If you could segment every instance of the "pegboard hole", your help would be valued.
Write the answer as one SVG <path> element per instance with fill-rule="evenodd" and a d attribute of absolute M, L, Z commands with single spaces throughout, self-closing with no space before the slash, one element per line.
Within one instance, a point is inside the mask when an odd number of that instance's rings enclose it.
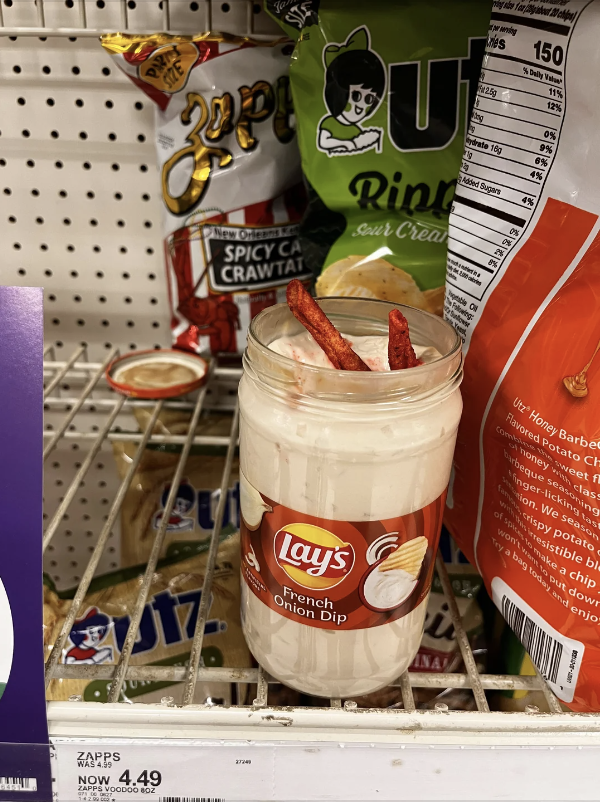
<path fill-rule="evenodd" d="M 146 141 L 146 136 L 143 134 L 138 134 L 137 138 L 140 143 L 142 143 Z"/>
<path fill-rule="evenodd" d="M 31 195 L 35 197 L 37 197 L 40 195 L 40 191 L 38 189 L 34 188 L 31 191 Z"/>
<path fill-rule="evenodd" d="M 31 168 L 35 167 L 35 162 L 32 160 L 27 160 L 27 162 L 26 163 L 29 168 Z M 5 164 L 4 160 L 2 160 L 4 163 Z"/>
<path fill-rule="evenodd" d="M 128 250 L 126 247 L 123 246 L 119 248 L 120 252 L 120 253 L 125 254 L 129 251 Z M 125 275 L 124 276 L 125 278 Z"/>
<path fill-rule="evenodd" d="M 96 273 L 96 277 L 101 279 L 102 278 L 104 277 L 104 273 L 101 271 L 97 271 Z"/>
<path fill-rule="evenodd" d="M 17 242 L 13 243 L 13 248 L 16 250 L 20 250 L 21 248 L 21 244 Z"/>
<path fill-rule="evenodd" d="M 68 244 L 70 245 L 67 245 L 67 251 L 71 252 L 75 252 L 75 248 L 72 244 Z M 75 271 L 71 271 L 71 276 L 76 278 L 79 274 Z"/>
<path fill-rule="evenodd" d="M 27 129 L 23 129 L 22 132 L 22 136 L 26 138 L 29 138 L 30 136 L 31 135 L 29 130 Z"/>
<path fill-rule="evenodd" d="M 87 132 L 85 131 L 80 131 L 79 134 L 79 138 L 83 140 L 87 140 L 88 136 Z"/>
<path fill-rule="evenodd" d="M 53 106 L 55 105 L 55 101 L 52 97 L 48 97 L 46 101 L 47 105 L 52 107 Z"/>
<path fill-rule="evenodd" d="M 106 298 L 105 296 L 99 296 L 98 300 L 99 300 L 100 303 L 105 303 L 107 299 Z"/>
<path fill-rule="evenodd" d="M 155 254 L 154 253 L 154 249 L 150 247 L 146 249 L 146 253 L 149 255 Z"/>
<path fill-rule="evenodd" d="M 10 195 L 12 194 L 12 190 L 10 188 L 6 187 L 3 191 L 5 195 Z"/>
<path fill-rule="evenodd" d="M 115 171 L 119 171 L 120 169 L 120 165 L 117 163 L 113 163 L 111 166 L 112 170 Z"/>
<path fill-rule="evenodd" d="M 120 227 L 125 227 L 125 221 L 121 219 L 120 219 L 118 220 L 117 221 L 117 226 Z"/>
<path fill-rule="evenodd" d="M 84 102 L 83 99 L 79 98 L 75 100 L 75 105 L 80 108 L 84 106 Z"/>
<path fill-rule="evenodd" d="M 105 7 L 105 3 L 104 0 L 96 0 L 96 4 L 97 8 L 102 9 L 106 8 Z"/>
<path fill-rule="evenodd" d="M 73 298 L 74 301 L 77 302 L 81 302 L 82 299 L 80 295 L 74 295 Z"/>
<path fill-rule="evenodd" d="M 133 10 L 136 8 L 136 4 L 135 0 L 128 0 L 128 2 L 127 4 L 129 9 Z"/>
<path fill-rule="evenodd" d="M 128 279 L 130 278 L 130 274 L 127 272 L 123 272 L 122 274 L 122 278 L 127 280 Z"/>
<path fill-rule="evenodd" d="M 79 67 L 77 66 L 73 66 L 72 69 L 72 73 L 75 75 L 79 75 L 81 71 Z"/>
<path fill-rule="evenodd" d="M 53 274 L 54 273 L 50 270 L 48 269 L 44 271 L 44 273 L 47 277 L 51 277 Z"/>
<path fill-rule="evenodd" d="M 135 322 L 131 320 L 127 321 L 127 326 L 129 327 L 133 327 L 135 326 Z"/>
<path fill-rule="evenodd" d="M 141 164 L 139 169 L 140 169 L 141 172 L 147 172 L 148 170 L 148 166 L 145 164 Z"/>
<path fill-rule="evenodd" d="M 20 105 L 25 105 L 26 103 L 26 102 L 25 98 L 21 97 L 20 97 L 17 99 L 17 103 Z"/>
<path fill-rule="evenodd" d="M 74 0 L 65 0 L 65 6 L 70 9 L 74 7 Z"/>
<path fill-rule="evenodd" d="M 51 70 L 50 66 L 46 65 L 45 64 L 42 68 L 42 72 L 47 75 L 51 73 Z"/>
<path fill-rule="evenodd" d="M 105 106 L 110 109 L 114 108 L 114 104 L 112 100 L 108 100 L 105 102 Z"/>
<path fill-rule="evenodd" d="M 106 67 L 103 67 L 102 69 L 102 73 L 104 76 L 108 76 L 112 73 L 111 72 L 110 68 Z"/>
<path fill-rule="evenodd" d="M 62 222 L 63 222 L 63 224 L 67 226 L 71 225 L 71 221 L 72 222 L 70 218 L 64 218 Z"/>
<path fill-rule="evenodd" d="M 223 3 L 221 6 L 221 11 L 224 13 L 228 13 L 230 10 L 230 5 L 227 3 Z"/>
<path fill-rule="evenodd" d="M 190 5 L 190 10 L 194 12 L 198 11 L 199 9 L 199 4 L 196 2 L 191 2 Z"/>
<path fill-rule="evenodd" d="M 104 319 L 104 320 L 101 321 L 101 325 L 105 327 L 108 327 L 110 324 L 109 320 Z"/>
<path fill-rule="evenodd" d="M 150 280 L 154 280 L 156 279 L 156 275 L 153 273 L 149 273 L 148 275 L 148 279 Z"/>
<path fill-rule="evenodd" d="M 93 247 L 93 251 L 97 253 L 101 252 L 101 247 L 97 245 L 96 245 L 94 246 Z"/>
<path fill-rule="evenodd" d="M 92 166 L 90 162 L 84 162 L 82 166 L 83 166 L 84 169 L 89 170 L 93 167 Z"/>
<path fill-rule="evenodd" d="M 136 102 L 135 102 L 134 106 L 136 110 L 141 110 L 144 108 L 144 104 L 142 102 L 138 101 Z"/>
<path fill-rule="evenodd" d="M 117 136 L 114 132 L 110 132 L 108 135 L 108 139 L 111 141 L 116 141 L 117 137 Z"/>
<path fill-rule="evenodd" d="M 44 224 L 44 218 L 40 217 L 36 217 L 36 222 L 39 226 L 40 225 Z"/>
<path fill-rule="evenodd" d="M 98 225 L 98 221 L 95 219 L 90 219 L 89 224 L 92 226 L 96 226 Z"/>
<path fill-rule="evenodd" d="M 40 246 L 40 250 L 45 251 L 47 251 L 49 246 L 45 243 L 41 243 Z M 50 275 L 52 275 L 52 273 L 50 270 Z"/>
<path fill-rule="evenodd" d="M 132 298 L 127 296 L 124 298 L 124 302 L 127 304 L 133 303 L 132 302 Z"/>
<path fill-rule="evenodd" d="M 69 197 L 68 196 L 68 194 L 66 190 L 60 190 L 59 192 L 59 196 L 63 198 Z"/>
<path fill-rule="evenodd" d="M 9 216 L 8 219 L 9 222 L 12 223 L 16 223 L 17 221 L 16 217 L 12 216 Z"/>
<path fill-rule="evenodd" d="M 4 0 L 4 2 L 5 6 L 11 8 L 13 4 L 13 0 Z"/>
<path fill-rule="evenodd" d="M 13 68 L 13 72 L 17 74 L 21 73 L 21 67 L 18 65 L 14 65 Z"/>
<path fill-rule="evenodd" d="M 63 162 L 59 160 L 55 162 L 55 167 L 58 169 L 62 169 L 64 165 L 63 166 Z"/>
<path fill-rule="evenodd" d="M 93 191 L 89 191 L 86 193 L 88 198 L 91 199 L 95 198 L 95 194 Z"/>
<path fill-rule="evenodd" d="M 50 133 L 51 137 L 55 139 L 59 138 L 59 132 L 56 130 L 52 130 Z"/>
<path fill-rule="evenodd" d="M 25 276 L 26 274 L 26 270 L 22 268 L 18 270 L 18 274 L 22 276 Z"/>
<path fill-rule="evenodd" d="M 118 192 L 117 191 L 114 195 L 114 197 L 115 199 L 120 201 L 123 197 L 122 193 Z"/>

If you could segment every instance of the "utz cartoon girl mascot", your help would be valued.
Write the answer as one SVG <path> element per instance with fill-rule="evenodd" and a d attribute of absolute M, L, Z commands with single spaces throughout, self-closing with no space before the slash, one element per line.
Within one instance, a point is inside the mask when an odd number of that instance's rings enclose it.
<path fill-rule="evenodd" d="M 345 43 L 328 45 L 324 50 L 323 57 L 326 70 L 324 95 L 325 103 L 330 113 L 320 121 L 317 137 L 317 147 L 330 155 L 348 155 L 373 149 L 380 153 L 382 146 L 383 129 L 361 125 L 374 114 L 383 99 L 386 83 L 386 73 L 383 61 L 370 47 L 369 32 L 364 26 L 350 34 Z"/>
<path fill-rule="evenodd" d="M 101 664 L 113 661 L 113 649 L 109 646 L 98 648 L 107 636 L 110 628 L 111 621 L 107 615 L 99 611 L 96 607 L 92 607 L 85 613 L 84 617 L 75 621 L 69 637 L 74 646 L 66 653 L 65 664 Z"/>

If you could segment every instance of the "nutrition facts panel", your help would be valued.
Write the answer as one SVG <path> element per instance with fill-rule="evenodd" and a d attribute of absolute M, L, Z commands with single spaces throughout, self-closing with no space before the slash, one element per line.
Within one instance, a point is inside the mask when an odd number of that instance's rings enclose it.
<path fill-rule="evenodd" d="M 505 262 L 518 243 L 536 210 L 556 154 L 566 107 L 564 70 L 571 34 L 582 10 L 589 4 L 583 0 L 539 0 L 535 2 L 518 2 L 514 0 L 495 0 L 483 68 L 466 141 L 465 153 L 458 180 L 450 221 L 445 314 L 466 340 L 482 302 L 491 289 Z"/>

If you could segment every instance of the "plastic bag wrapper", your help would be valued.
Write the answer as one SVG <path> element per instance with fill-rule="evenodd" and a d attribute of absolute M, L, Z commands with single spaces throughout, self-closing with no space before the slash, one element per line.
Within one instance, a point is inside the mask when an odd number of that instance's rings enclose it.
<path fill-rule="evenodd" d="M 186 666 L 197 619 L 208 554 L 208 543 L 191 546 L 192 556 L 168 559 L 159 563 L 151 584 L 148 600 L 143 612 L 130 664 L 134 666 Z M 80 608 L 61 657 L 61 662 L 70 665 L 113 665 L 118 661 L 139 591 L 145 566 L 141 565 L 94 578 Z M 211 602 L 206 621 L 201 659 L 205 667 L 251 667 L 251 659 L 241 630 L 239 586 L 239 534 L 222 536 L 218 553 L 211 593 Z M 44 590 L 44 647 L 48 656 L 62 627 L 75 591 L 57 593 L 47 578 Z M 172 695 L 176 704 L 182 701 L 183 682 L 141 681 L 126 678 L 119 701 L 157 703 L 166 695 Z M 81 695 L 84 701 L 107 702 L 109 680 L 52 679 L 47 692 L 48 700 L 66 700 L 72 695 Z M 197 683 L 194 703 L 230 704 L 238 698 L 232 691 L 231 683 Z M 242 696 L 239 703 L 244 703 L 247 686 L 241 684 L 237 690 Z"/>
<path fill-rule="evenodd" d="M 197 352 L 240 353 L 244 350 L 249 321 L 264 308 L 285 300 L 285 287 L 292 278 L 306 279 L 311 275 L 303 263 L 297 228 L 306 204 L 295 132 L 288 73 L 291 46 L 288 40 L 259 41 L 215 32 L 192 36 L 109 34 L 101 41 L 121 69 L 155 104 L 158 166 L 160 174 L 173 345 Z"/>
<path fill-rule="evenodd" d="M 354 0 L 266 0 L 266 9 L 296 41 L 290 72 L 303 170 L 309 189 L 309 209 L 300 229 L 304 257 L 315 276 L 318 296 L 355 296 L 389 300 L 442 315 L 448 239 L 448 219 L 464 147 L 465 134 L 479 78 L 491 8 L 490 0 L 422 0 L 415 2 L 376 0 L 367 4 Z"/>
<path fill-rule="evenodd" d="M 488 49 L 449 230 L 465 228 L 478 234 L 489 224 L 490 236 L 503 244 L 494 255 L 475 257 L 474 238 L 455 244 L 448 256 L 446 317 L 464 337 L 463 417 L 459 429 L 445 521 L 457 542 L 482 575 L 492 599 L 557 697 L 576 712 L 600 711 L 600 327 L 598 323 L 600 237 L 599 214 L 600 88 L 595 76 L 599 59 L 600 3 L 575 0 L 561 7 L 550 4 L 516 4 L 508 27 L 492 21 Z M 501 92 L 502 124 L 489 141 L 493 109 L 487 98 Z M 511 159 L 531 163 L 529 191 L 521 191 L 520 174 Z M 505 88 L 499 89 L 497 71 L 509 64 L 519 65 Z M 472 170 L 470 162 L 479 162 L 484 152 L 483 167 Z M 486 198 L 479 191 L 492 186 Z M 541 106 L 534 95 L 541 90 Z M 531 102 L 521 100 L 531 91 Z"/>
<path fill-rule="evenodd" d="M 125 567 L 147 562 L 155 536 L 161 524 L 172 480 L 181 452 L 181 445 L 160 445 L 150 444 L 145 450 L 135 474 L 127 490 L 121 511 L 121 565 Z M 211 537 L 227 450 L 225 446 L 194 446 L 191 450 L 167 526 L 161 557 L 184 555 L 192 543 L 206 541 Z M 235 456 L 230 479 L 221 530 L 226 534 L 239 532 L 239 462 Z M 186 435 L 189 427 L 190 412 L 167 410 L 161 412 L 154 430 L 155 435 Z M 231 428 L 231 415 L 207 413 L 202 415 L 196 431 L 197 435 L 228 436 Z M 124 478 L 139 445 L 133 442 L 114 441 L 113 452 L 119 475 Z M 141 430 L 145 430 L 151 413 L 145 407 L 133 407 Z"/>
<path fill-rule="evenodd" d="M 422 641 L 418 652 L 409 668 L 410 672 L 437 673 L 465 672 L 465 670 L 448 607 L 437 572 L 433 577 L 432 590 L 429 597 Z M 456 565 L 447 567 L 463 624 L 473 650 L 479 672 L 486 670 L 487 653 L 483 628 L 483 616 L 476 597 L 482 585 L 482 580 L 470 565 Z M 476 704 L 472 693 L 469 689 L 420 688 L 414 687 L 413 693 L 416 709 L 432 709 L 438 701 L 446 703 L 451 710 L 476 710 Z M 353 699 L 359 707 L 372 708 L 403 707 L 400 687 L 390 686 L 377 692 Z"/>

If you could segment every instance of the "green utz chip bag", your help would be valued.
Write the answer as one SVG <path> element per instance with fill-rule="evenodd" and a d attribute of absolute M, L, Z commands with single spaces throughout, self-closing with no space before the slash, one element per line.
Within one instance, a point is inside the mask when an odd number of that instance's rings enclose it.
<path fill-rule="evenodd" d="M 316 276 L 317 295 L 374 297 L 406 304 L 441 314 L 443 308 L 448 218 L 463 152 L 465 136 L 478 84 L 491 8 L 490 0 L 373 0 L 367 3 L 350 0 L 266 0 L 267 10 L 296 41 L 290 71 L 290 76 L 303 169 L 308 184 L 310 205 L 300 230 L 305 260 Z"/>

